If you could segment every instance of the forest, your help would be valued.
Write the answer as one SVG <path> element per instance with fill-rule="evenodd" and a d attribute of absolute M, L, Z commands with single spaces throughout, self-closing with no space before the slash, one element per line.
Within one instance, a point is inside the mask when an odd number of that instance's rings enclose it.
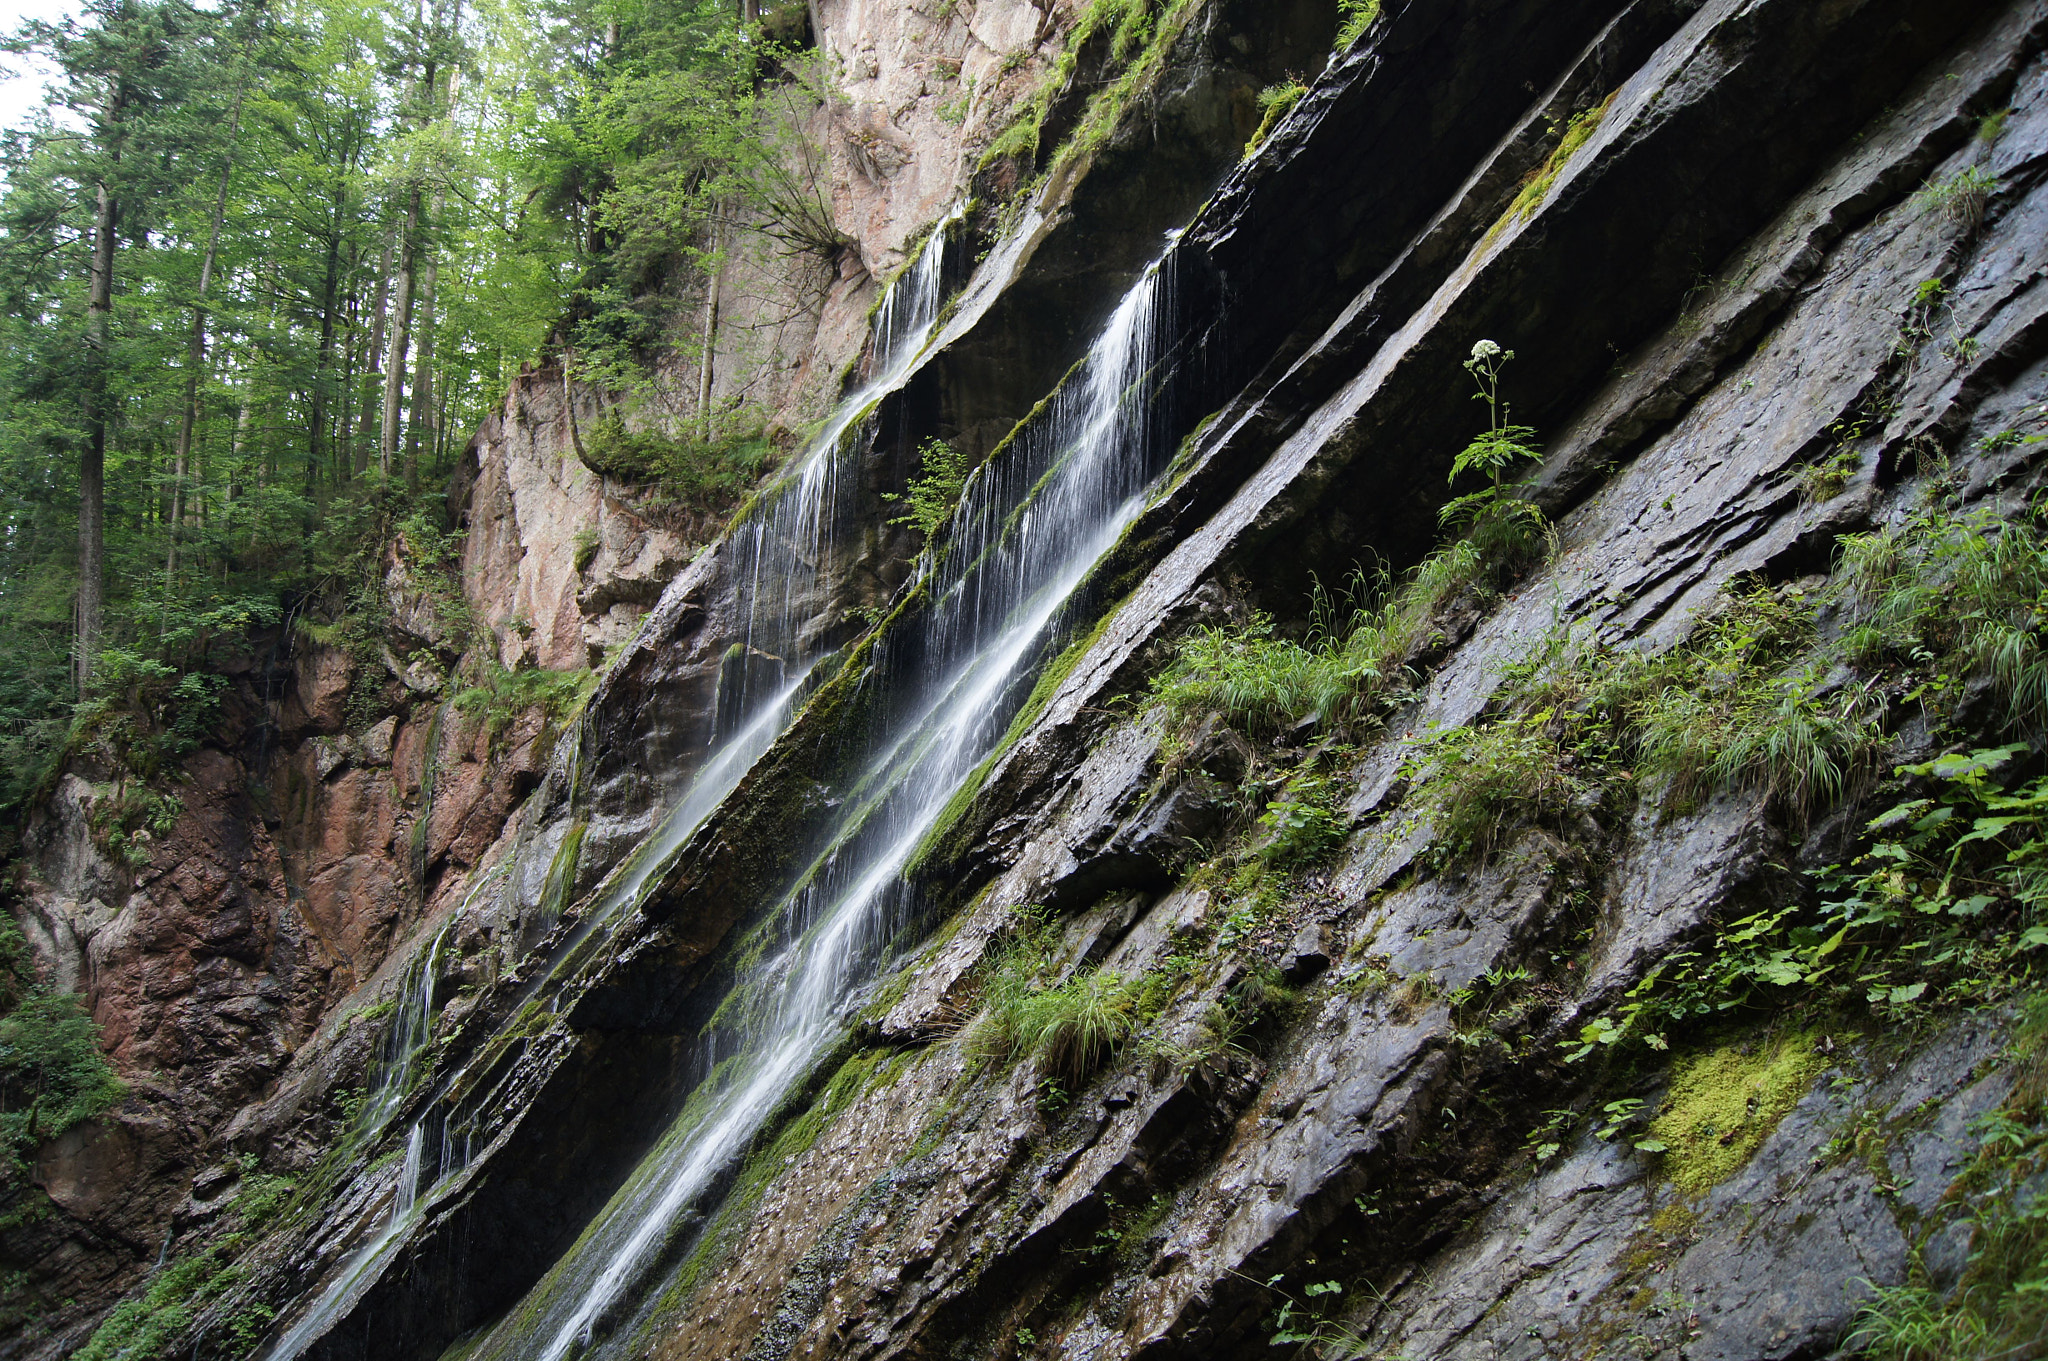
<path fill-rule="evenodd" d="M 293 620 L 329 626 L 369 607 L 388 546 L 399 537 L 430 562 L 448 553 L 447 477 L 471 433 L 522 368 L 563 353 L 577 379 L 631 394 L 655 351 L 692 361 L 709 321 L 676 304 L 740 238 L 830 256 L 839 248 L 799 126 L 819 90 L 802 50 L 804 10 L 716 0 L 646 3 L 312 3 L 92 0 L 73 21 L 25 24 L 5 46 L 57 66 L 45 114 L 6 133 L 0 224 L 0 616 L 11 642 L 0 663 L 0 803 L 16 807 L 45 788 L 64 752 L 111 722 L 137 729 L 119 740 L 175 760 L 215 722 L 222 665 Z M 697 440 L 651 453 L 685 496 L 759 470 L 759 414 L 709 403 L 684 415 Z"/>

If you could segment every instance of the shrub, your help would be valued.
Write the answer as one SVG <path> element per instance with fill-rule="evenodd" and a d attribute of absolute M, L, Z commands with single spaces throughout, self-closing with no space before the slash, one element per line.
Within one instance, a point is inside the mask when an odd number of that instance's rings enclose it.
<path fill-rule="evenodd" d="M 0 1134 L 16 1157 L 30 1152 L 41 1141 L 104 1114 L 119 1102 L 127 1090 L 101 1051 L 99 1030 L 77 995 L 51 993 L 35 987 L 0 1019 Z"/>
<path fill-rule="evenodd" d="M 1577 770 L 1578 761 L 1559 738 L 1569 725 L 1550 710 L 1505 718 L 1484 726 L 1435 729 L 1416 742 L 1403 768 L 1404 776 L 1417 782 L 1418 811 L 1433 827 L 1439 849 L 1446 857 L 1489 856 L 1507 825 L 1524 822 L 1554 822 L 1564 817 L 1590 786 Z"/>
<path fill-rule="evenodd" d="M 888 523 L 914 527 L 929 545 L 948 523 L 957 507 L 973 465 L 966 455 L 946 442 L 935 438 L 927 438 L 919 448 L 920 474 L 909 481 L 904 494 L 882 493 L 884 501 L 908 503 L 907 513 L 892 519 Z"/>
<path fill-rule="evenodd" d="M 747 428 L 709 440 L 668 436 L 655 430 L 630 428 L 616 413 L 608 413 L 593 425 L 583 439 L 582 461 L 594 471 L 626 481 L 656 486 L 673 501 L 704 513 L 720 513 L 736 505 L 773 463 L 774 447 L 759 428 Z"/>

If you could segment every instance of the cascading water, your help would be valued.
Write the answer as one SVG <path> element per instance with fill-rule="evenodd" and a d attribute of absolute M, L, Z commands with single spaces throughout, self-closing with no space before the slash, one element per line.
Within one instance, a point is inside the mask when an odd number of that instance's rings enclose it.
<path fill-rule="evenodd" d="M 588 939 L 625 916 L 680 847 L 786 728 L 817 660 L 801 630 L 828 561 L 842 510 L 838 503 L 846 434 L 913 371 L 931 336 L 941 300 L 946 234 L 957 213 L 940 224 L 919 256 L 886 292 L 873 318 L 870 375 L 859 389 L 840 403 L 794 473 L 762 500 L 763 510 L 737 529 L 733 545 L 745 630 L 733 650 L 741 664 L 725 668 L 702 760 L 674 807 L 612 872 L 511 1008 L 512 1013 L 579 960 Z M 291 1361 L 361 1297 L 449 1179 L 465 1168 L 489 1092 L 471 1093 L 455 1110 L 440 1107 L 459 1074 L 445 1076 L 407 1133 L 403 1158 L 381 1222 L 266 1354 L 267 1361 Z M 410 966 L 376 1089 L 355 1129 L 366 1147 L 411 1097 L 432 1039 L 438 953 L 458 910 Z M 382 1202 L 380 1190 L 343 1198 Z"/>
<path fill-rule="evenodd" d="M 776 912 L 781 944 L 741 986 L 755 1002 L 721 1086 L 700 1088 L 658 1145 L 566 1256 L 468 1356 L 545 1361 L 603 1356 L 625 1349 L 645 1318 L 660 1265 L 702 1222 L 703 1200 L 780 1104 L 843 1033 L 846 1007 L 875 976 L 916 907 L 902 871 L 956 790 L 995 746 L 1016 706 L 1028 659 L 1044 652 L 1049 628 L 1070 596 L 1137 513 L 1160 458 L 1148 431 L 1154 340 L 1164 283 L 1156 267 L 1127 296 L 1090 352 L 1081 380 L 1064 385 L 1045 420 L 972 479 L 953 518 L 944 555 L 926 567 L 934 604 L 874 661 L 894 686 L 886 730 L 825 839 L 825 848 Z"/>

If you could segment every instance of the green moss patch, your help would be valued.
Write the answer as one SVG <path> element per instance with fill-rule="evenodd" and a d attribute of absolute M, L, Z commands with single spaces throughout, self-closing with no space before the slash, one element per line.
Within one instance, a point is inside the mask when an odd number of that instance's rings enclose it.
<path fill-rule="evenodd" d="M 1746 1046 L 1731 1045 L 1699 1053 L 1678 1062 L 1660 1114 L 1649 1127 L 1650 1139 L 1665 1145 L 1665 1173 L 1679 1190 L 1690 1196 L 1699 1196 L 1743 1168 L 1780 1121 L 1805 1094 L 1824 1066 L 1807 1031 L 1793 1031 Z"/>

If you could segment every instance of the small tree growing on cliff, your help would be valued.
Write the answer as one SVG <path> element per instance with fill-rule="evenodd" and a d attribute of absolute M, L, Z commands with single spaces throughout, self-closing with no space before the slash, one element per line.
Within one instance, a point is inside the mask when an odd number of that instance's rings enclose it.
<path fill-rule="evenodd" d="M 918 530 L 928 545 L 950 519 L 959 502 L 973 465 L 967 455 L 943 440 L 929 438 L 919 448 L 921 474 L 908 482 L 906 494 L 883 493 L 884 499 L 893 502 L 908 501 L 908 513 L 890 519 L 890 524 L 909 525 Z"/>

